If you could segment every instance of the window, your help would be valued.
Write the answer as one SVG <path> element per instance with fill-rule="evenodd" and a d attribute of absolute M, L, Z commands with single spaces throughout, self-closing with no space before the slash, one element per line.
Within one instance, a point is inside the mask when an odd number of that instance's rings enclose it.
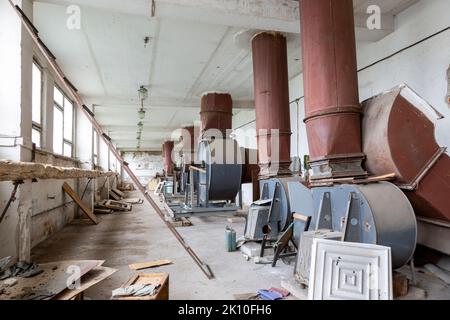
<path fill-rule="evenodd" d="M 63 92 L 56 87 L 54 89 L 54 120 L 53 124 L 54 128 L 53 135 L 53 149 L 55 153 L 69 157 L 73 157 L 73 142 L 74 120 L 74 106 L 72 102 L 62 93 Z"/>
<path fill-rule="evenodd" d="M 93 130 L 93 161 L 95 166 L 98 166 L 98 135 L 96 130 Z"/>
<path fill-rule="evenodd" d="M 42 70 L 40 66 L 35 62 L 33 62 L 32 69 L 32 142 L 36 145 L 37 149 L 41 147 L 42 123 L 41 117 L 42 107 Z"/>

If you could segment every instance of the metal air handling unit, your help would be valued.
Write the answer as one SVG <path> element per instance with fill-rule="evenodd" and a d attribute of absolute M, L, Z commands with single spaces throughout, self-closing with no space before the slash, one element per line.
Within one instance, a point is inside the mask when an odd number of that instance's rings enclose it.
<path fill-rule="evenodd" d="M 276 33 L 261 33 L 252 38 L 255 85 L 255 103 L 258 129 L 278 129 L 280 154 L 276 172 L 272 170 L 273 152 L 279 150 L 273 146 L 267 148 L 268 135 L 258 133 L 261 173 L 260 181 L 261 201 L 255 204 L 255 210 L 269 210 L 268 227 L 276 225 L 278 230 L 269 236 L 274 237 L 294 224 L 292 236 L 296 245 L 300 244 L 302 233 L 311 230 L 325 230 L 342 234 L 342 241 L 384 245 L 392 248 L 393 268 L 401 267 L 409 262 L 415 250 L 417 241 L 417 225 L 414 211 L 408 199 L 396 185 L 371 179 L 363 166 L 366 156 L 363 152 L 361 134 L 363 109 L 359 102 L 353 5 L 352 0 L 301 0 L 300 5 L 306 123 L 310 153 L 312 173 L 309 183 L 288 173 L 290 143 L 289 110 L 285 48 L 285 37 Z M 310 217 L 308 222 L 293 219 L 296 215 Z M 392 173 L 388 171 L 377 174 Z"/>
<path fill-rule="evenodd" d="M 237 204 L 237 197 L 241 198 L 241 188 L 243 172 L 243 161 L 245 157 L 235 141 L 228 136 L 232 125 L 232 100 L 230 94 L 208 93 L 202 97 L 201 113 L 202 123 L 202 133 L 198 143 L 197 164 L 189 166 L 189 182 L 185 187 L 185 203 L 169 205 L 174 217 L 179 217 L 206 214 L 213 214 L 219 212 L 236 212 L 239 208 L 241 200 Z"/>

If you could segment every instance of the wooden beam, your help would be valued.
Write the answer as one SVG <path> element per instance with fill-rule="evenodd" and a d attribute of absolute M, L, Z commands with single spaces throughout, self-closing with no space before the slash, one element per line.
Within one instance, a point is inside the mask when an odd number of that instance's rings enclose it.
<path fill-rule="evenodd" d="M 97 225 L 98 224 L 98 220 L 94 213 L 88 208 L 85 205 L 81 199 L 71 187 L 66 183 L 63 184 L 63 189 L 75 202 L 79 207 L 93 223 Z"/>
<path fill-rule="evenodd" d="M 20 162 L 16 162 L 8 160 L 0 160 L 0 181 L 14 181 L 25 180 L 40 179 L 44 180 L 51 179 L 56 179 L 60 180 L 80 178 L 96 178 L 106 176 L 113 176 L 118 174 L 114 172 L 107 172 L 95 170 L 87 170 L 76 168 L 69 168 L 37 163 Z"/>

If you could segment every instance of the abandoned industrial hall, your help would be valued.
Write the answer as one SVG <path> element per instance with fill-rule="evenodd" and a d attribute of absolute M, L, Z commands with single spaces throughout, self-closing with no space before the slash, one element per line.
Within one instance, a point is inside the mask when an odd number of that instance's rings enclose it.
<path fill-rule="evenodd" d="M 0 301 L 65 300 L 139 301 L 146 303 L 165 300 L 231 301 L 230 305 L 247 304 L 238 314 L 269 315 L 270 305 L 300 300 L 450 300 L 450 0 L 0 0 Z M 180 315 L 214 316 L 214 308 L 195 308 L 187 303 L 176 312 Z"/>

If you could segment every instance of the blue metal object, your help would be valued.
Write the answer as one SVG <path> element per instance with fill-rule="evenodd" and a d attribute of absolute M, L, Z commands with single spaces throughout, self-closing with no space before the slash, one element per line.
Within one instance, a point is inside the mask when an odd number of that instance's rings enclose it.
<path fill-rule="evenodd" d="M 227 251 L 230 252 L 234 252 L 237 250 L 236 239 L 236 231 L 229 227 L 226 228 L 225 237 L 225 246 Z"/>

